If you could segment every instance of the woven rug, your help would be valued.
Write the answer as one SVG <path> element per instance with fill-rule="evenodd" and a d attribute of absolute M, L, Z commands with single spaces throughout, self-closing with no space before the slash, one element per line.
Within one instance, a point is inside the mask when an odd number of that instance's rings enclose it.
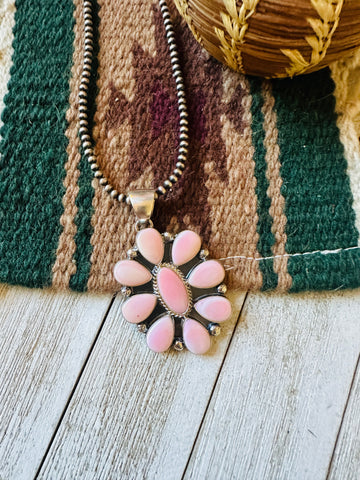
<path fill-rule="evenodd" d="M 270 81 L 242 76 L 227 69 L 208 56 L 194 40 L 176 11 L 172 8 L 190 108 L 190 160 L 186 172 L 173 192 L 157 203 L 154 219 L 155 226 L 161 231 L 175 232 L 185 228 L 193 229 L 201 235 L 213 258 L 222 259 L 228 271 L 228 283 L 232 288 L 292 291 L 348 288 L 360 286 L 360 155 L 359 142 L 360 96 L 360 53 L 317 73 L 292 80 Z M 117 206 L 99 186 L 81 154 L 77 129 L 77 97 L 82 54 L 82 34 L 81 5 L 79 0 L 2 0 L 0 8 L 0 105 L 2 112 L 0 186 L 0 282 L 36 287 L 112 292 L 119 288 L 112 278 L 113 265 L 134 242 L 134 217 L 128 206 Z M 97 154 L 103 170 L 120 192 L 137 187 L 158 187 L 176 164 L 178 127 L 176 93 L 171 73 L 168 48 L 157 2 L 148 0 L 99 0 L 98 78 L 93 93 L 96 103 L 93 110 Z"/>

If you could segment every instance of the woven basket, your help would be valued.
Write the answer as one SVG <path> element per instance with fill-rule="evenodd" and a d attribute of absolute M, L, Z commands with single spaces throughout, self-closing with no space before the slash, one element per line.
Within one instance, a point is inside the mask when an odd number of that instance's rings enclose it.
<path fill-rule="evenodd" d="M 360 44 L 360 0 L 187 0 L 174 0 L 175 4 L 196 38 L 210 54 L 235 70 L 244 73 L 268 77 L 283 77 L 309 73 L 324 67 L 336 60 L 353 52 Z"/>

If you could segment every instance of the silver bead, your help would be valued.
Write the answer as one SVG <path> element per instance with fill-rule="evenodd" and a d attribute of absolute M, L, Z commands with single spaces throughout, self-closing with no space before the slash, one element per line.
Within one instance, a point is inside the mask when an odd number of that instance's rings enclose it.
<path fill-rule="evenodd" d="M 222 285 L 219 285 L 217 289 L 218 293 L 225 294 L 227 291 L 227 286 L 224 284 L 220 284 Z"/>
<path fill-rule="evenodd" d="M 121 294 L 124 296 L 128 297 L 130 296 L 132 292 L 131 288 L 127 287 L 128 286 L 123 286 L 121 289 Z"/>
<path fill-rule="evenodd" d="M 147 332 L 147 328 L 146 324 L 143 324 L 141 323 L 137 325 L 137 328 L 140 333 L 145 333 Z"/>
<path fill-rule="evenodd" d="M 173 348 L 177 351 L 183 351 L 184 349 L 184 342 L 180 339 L 176 339 L 173 345 Z"/>
<path fill-rule="evenodd" d="M 163 237 L 165 242 L 168 243 L 174 240 L 173 235 L 168 232 L 164 232 L 166 233 L 163 233 Z"/>
<path fill-rule="evenodd" d="M 134 248 L 132 248 L 127 251 L 127 255 L 128 259 L 132 259 L 136 258 L 137 254 L 137 250 Z"/>
<path fill-rule="evenodd" d="M 205 260 L 209 255 L 209 251 L 207 249 L 203 249 L 201 250 L 199 255 L 202 260 Z"/>
<path fill-rule="evenodd" d="M 84 150 L 84 154 L 87 156 L 89 156 L 93 155 L 93 149 L 91 148 L 87 148 Z"/>
<path fill-rule="evenodd" d="M 178 158 L 179 158 L 181 154 L 182 155 L 186 157 L 188 154 L 188 148 L 184 146 L 180 146 L 179 150 L 179 154 Z"/>
<path fill-rule="evenodd" d="M 83 48 L 82 71 L 79 89 L 79 107 L 78 119 L 80 126 L 79 132 L 81 143 L 85 156 L 89 162 L 95 177 L 99 179 L 99 182 L 110 196 L 120 202 L 125 202 L 129 203 L 129 197 L 125 194 L 119 194 L 111 184 L 101 170 L 99 166 L 92 146 L 93 140 L 88 127 L 88 105 L 89 101 L 88 96 L 89 87 L 93 68 L 94 34 L 94 15 L 93 2 L 90 0 L 83 0 L 83 8 L 82 12 L 83 22 Z M 160 8 L 162 13 L 165 30 L 170 53 L 170 60 L 172 68 L 172 76 L 175 81 L 180 119 L 179 124 L 180 128 L 178 156 L 176 167 L 170 176 L 157 189 L 155 194 L 156 198 L 167 193 L 178 180 L 181 176 L 184 169 L 187 158 L 188 136 L 188 117 L 186 95 L 183 76 L 179 58 L 177 45 L 174 30 L 166 0 L 159 0 Z"/>
<path fill-rule="evenodd" d="M 219 325 L 214 323 L 213 324 L 209 324 L 208 329 L 210 335 L 213 336 L 217 336 L 221 333 L 221 329 Z"/>
<path fill-rule="evenodd" d="M 166 190 L 163 186 L 159 186 L 157 189 L 158 194 L 162 195 L 166 194 Z"/>

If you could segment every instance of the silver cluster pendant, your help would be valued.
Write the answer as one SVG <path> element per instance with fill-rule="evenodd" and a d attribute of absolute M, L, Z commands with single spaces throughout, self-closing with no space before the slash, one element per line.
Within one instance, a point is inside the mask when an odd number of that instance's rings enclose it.
<path fill-rule="evenodd" d="M 208 351 L 211 345 L 211 337 L 220 334 L 220 323 L 227 320 L 231 314 L 231 304 L 225 296 L 226 287 L 223 282 L 225 275 L 224 267 L 217 261 L 209 259 L 207 250 L 201 249 L 201 240 L 198 234 L 190 230 L 184 230 L 174 237 L 168 233 L 160 234 L 155 228 L 149 227 L 141 230 L 137 233 L 135 246 L 128 251 L 127 259 L 119 261 L 114 268 L 115 279 L 123 285 L 121 291 L 126 297 L 122 306 L 122 314 L 127 321 L 136 325 L 140 331 L 146 334 L 146 340 L 150 349 L 156 352 L 163 352 L 172 347 L 180 352 L 185 347 L 193 353 L 202 354 Z"/>

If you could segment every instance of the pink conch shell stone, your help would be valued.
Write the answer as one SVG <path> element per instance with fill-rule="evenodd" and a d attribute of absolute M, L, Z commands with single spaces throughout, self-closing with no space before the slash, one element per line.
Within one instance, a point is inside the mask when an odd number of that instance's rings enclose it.
<path fill-rule="evenodd" d="M 199 251 L 201 247 L 201 239 L 198 234 L 190 230 L 186 230 L 177 235 L 174 241 L 172 249 L 172 259 L 174 264 L 179 266 L 184 264 L 194 258 Z"/>
<path fill-rule="evenodd" d="M 211 345 L 211 342 L 209 334 L 205 328 L 201 324 L 196 321 L 192 319 L 186 319 L 183 328 L 183 335 L 185 344 L 189 351 L 195 354 L 203 354 L 208 351 Z"/>
<path fill-rule="evenodd" d="M 196 311 L 206 319 L 210 321 L 219 323 L 225 321 L 230 317 L 231 313 L 231 304 L 227 298 L 216 295 L 200 299 L 194 306 Z"/>
<path fill-rule="evenodd" d="M 122 313 L 124 317 L 128 322 L 136 324 L 143 321 L 151 314 L 154 309 L 156 305 L 157 299 L 156 295 L 144 293 L 145 294 L 138 294 L 131 297 L 125 301 L 122 307 Z"/>
<path fill-rule="evenodd" d="M 188 280 L 189 284 L 194 287 L 201 288 L 209 288 L 214 287 L 221 283 L 224 279 L 225 275 L 225 271 L 223 267 L 220 263 L 215 260 L 210 260 L 202 263 L 195 268 L 191 273 Z"/>
<path fill-rule="evenodd" d="M 133 260 L 123 260 L 118 262 L 117 262 L 114 268 L 114 277 L 120 284 L 125 285 L 130 287 L 142 285 L 150 281 L 152 277 L 151 274 L 144 266 Z"/>
<path fill-rule="evenodd" d="M 154 264 L 160 263 L 163 258 L 164 254 L 164 247 L 163 240 L 161 235 L 158 231 L 153 228 L 146 228 L 146 229 L 139 231 L 136 237 L 136 243 L 140 252 L 145 259 Z"/>
<path fill-rule="evenodd" d="M 162 317 L 153 324 L 148 331 L 147 336 L 147 344 L 149 348 L 155 352 L 163 352 L 167 350 L 171 345 L 173 341 L 175 329 L 173 319 L 167 315 Z"/>
<path fill-rule="evenodd" d="M 158 290 L 164 302 L 167 306 L 169 310 L 174 312 L 177 314 L 183 314 L 189 309 L 189 300 L 187 291 L 184 283 L 178 274 L 171 269 L 163 266 L 158 272 L 157 277 Z"/>

